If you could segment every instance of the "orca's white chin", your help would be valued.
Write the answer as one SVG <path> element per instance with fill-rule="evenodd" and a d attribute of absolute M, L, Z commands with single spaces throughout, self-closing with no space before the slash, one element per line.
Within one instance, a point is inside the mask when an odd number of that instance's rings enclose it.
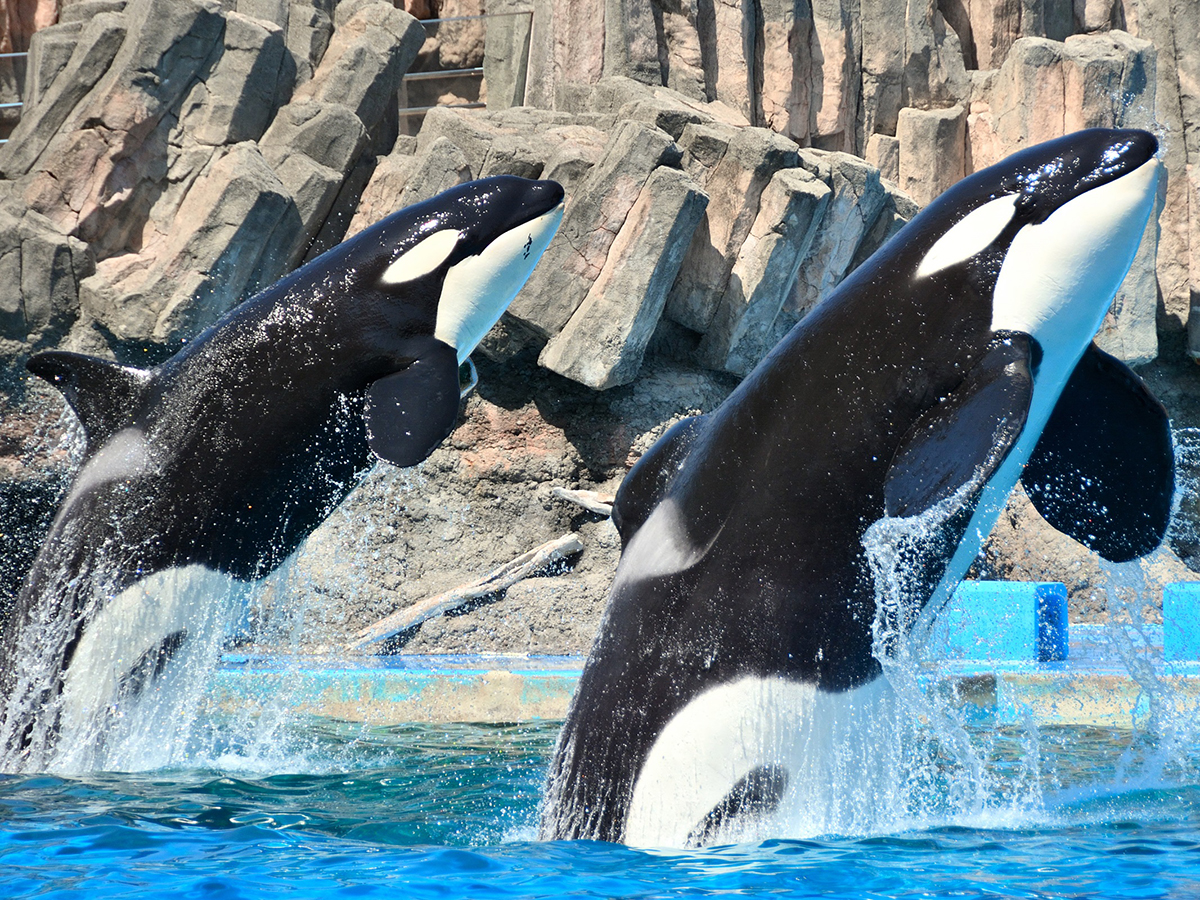
<path fill-rule="evenodd" d="M 1084 193 L 1061 206 L 1042 223 L 1024 226 L 1015 236 L 995 284 L 992 330 L 1019 331 L 1037 338 L 1047 356 L 1060 354 L 1068 358 L 1070 368 L 1098 331 L 1112 299 L 1131 266 L 1155 204 L 1160 165 L 1154 157 L 1134 171 Z"/>
<path fill-rule="evenodd" d="M 560 203 L 557 207 L 498 236 L 479 254 L 468 257 L 451 267 L 444 279 L 434 335 L 439 340 L 455 348 L 461 364 L 496 322 L 528 278 L 559 227 L 565 207 Z"/>

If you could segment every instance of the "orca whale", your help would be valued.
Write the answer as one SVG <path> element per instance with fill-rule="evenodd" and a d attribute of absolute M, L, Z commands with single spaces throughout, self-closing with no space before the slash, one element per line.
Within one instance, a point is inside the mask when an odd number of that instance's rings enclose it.
<path fill-rule="evenodd" d="M 0 750 L 26 768 L 42 764 L 62 723 L 120 709 L 123 699 L 144 690 L 172 659 L 213 628 L 203 597 L 265 576 L 278 567 L 347 494 L 377 458 L 408 467 L 425 459 L 453 429 L 460 409 L 460 367 L 523 285 L 562 221 L 563 190 L 557 183 L 504 176 L 471 182 L 388 216 L 236 307 L 156 369 L 143 370 L 69 352 L 51 351 L 30 358 L 27 369 L 59 387 L 83 426 L 86 444 L 80 466 L 19 596 L 0 646 Z"/>
<path fill-rule="evenodd" d="M 962 578 L 1019 478 L 1047 522 L 1114 561 L 1130 560 L 1157 547 L 1168 525 L 1174 484 L 1172 443 L 1166 412 L 1131 371 L 1091 343 L 1132 260 L 1155 202 L 1159 168 L 1156 138 L 1142 131 L 1089 130 L 1026 149 L 961 181 L 928 206 L 806 316 L 714 412 L 675 424 L 630 470 L 617 493 L 613 512 L 623 549 L 604 616 L 554 753 L 542 805 L 540 833 L 544 839 L 597 839 L 643 845 L 682 846 L 773 835 L 796 807 L 845 799 L 804 793 L 833 777 L 823 755 L 842 742 L 841 767 L 852 783 L 868 774 L 870 745 L 888 739 L 872 727 L 871 712 L 887 701 L 875 639 L 877 586 L 863 540 L 875 523 L 908 520 L 932 523 L 902 545 L 907 610 L 898 617 L 900 631 L 922 607 L 934 612 Z"/>

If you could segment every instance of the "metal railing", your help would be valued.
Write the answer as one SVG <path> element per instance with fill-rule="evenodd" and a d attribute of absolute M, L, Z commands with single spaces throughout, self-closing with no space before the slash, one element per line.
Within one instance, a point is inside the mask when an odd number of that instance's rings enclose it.
<path fill-rule="evenodd" d="M 401 80 L 402 87 L 410 83 L 452 78 L 473 77 L 482 79 L 484 75 L 484 66 L 426 71 L 406 73 Z M 420 24 L 428 30 L 429 26 L 438 26 L 445 23 L 482 20 L 517 16 L 528 16 L 532 22 L 533 10 L 519 10 L 507 12 L 464 16 L 458 16 L 420 20 Z M 486 103 L 479 101 L 462 103 L 444 104 L 399 108 L 398 113 L 401 118 L 422 115 L 436 108 L 460 109 L 478 109 L 486 107 Z"/>
<path fill-rule="evenodd" d="M 11 52 L 9 53 L 0 53 L 0 59 L 6 59 L 27 58 L 29 54 L 26 52 Z M 0 103 L 0 109 L 21 109 L 25 105 L 22 101 L 7 103 Z M 8 139 L 4 138 L 0 138 L 0 145 L 8 143 Z"/>

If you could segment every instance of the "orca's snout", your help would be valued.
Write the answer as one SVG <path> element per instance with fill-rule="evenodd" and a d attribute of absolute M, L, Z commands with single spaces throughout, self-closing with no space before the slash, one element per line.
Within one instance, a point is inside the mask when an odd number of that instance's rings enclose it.
<path fill-rule="evenodd" d="M 556 209 L 562 204 L 565 194 L 561 184 L 551 180 L 534 180 L 512 177 L 512 181 L 501 184 L 498 189 L 505 194 L 505 202 L 497 205 L 506 210 L 505 220 L 501 228 L 505 230 L 519 226 L 538 218 Z"/>
<path fill-rule="evenodd" d="M 1137 129 L 1128 129 L 1117 133 L 1127 136 L 1118 142 L 1120 148 L 1118 152 L 1123 152 L 1128 155 L 1130 162 L 1136 167 L 1156 156 L 1159 150 L 1159 143 L 1157 137 L 1148 131 Z"/>
<path fill-rule="evenodd" d="M 1096 130 L 1101 139 L 1093 143 L 1087 140 L 1087 132 L 1078 133 L 1080 161 L 1077 166 L 1079 176 L 1077 185 L 1071 193 L 1076 195 L 1122 177 L 1140 168 L 1157 156 L 1159 148 L 1158 139 L 1151 132 L 1135 129 L 1105 131 Z"/>
<path fill-rule="evenodd" d="M 553 209 L 562 203 L 565 195 L 563 187 L 557 182 L 550 180 L 533 181 L 529 189 L 530 198 L 529 204 L 535 216 L 543 214 Z"/>

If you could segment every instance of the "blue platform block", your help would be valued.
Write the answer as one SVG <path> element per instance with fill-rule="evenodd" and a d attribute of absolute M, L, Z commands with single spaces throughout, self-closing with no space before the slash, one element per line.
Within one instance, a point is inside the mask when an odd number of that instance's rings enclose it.
<path fill-rule="evenodd" d="M 1169 661 L 1200 661 L 1200 583 L 1175 583 L 1164 586 L 1163 593 L 1163 648 L 1164 658 Z"/>
<path fill-rule="evenodd" d="M 1067 592 L 1063 583 L 973 581 L 961 583 L 945 609 L 941 611 L 931 633 L 926 653 L 929 658 L 977 661 L 1034 661 L 1045 662 L 1066 660 L 1068 652 Z"/>

